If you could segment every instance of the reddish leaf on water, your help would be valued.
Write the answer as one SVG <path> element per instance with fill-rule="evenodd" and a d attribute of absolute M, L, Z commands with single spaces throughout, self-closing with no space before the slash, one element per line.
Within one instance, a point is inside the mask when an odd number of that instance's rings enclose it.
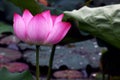
<path fill-rule="evenodd" d="M 46 6 L 48 6 L 48 4 L 47 0 L 38 0 L 40 3 Z"/>
<path fill-rule="evenodd" d="M 22 55 L 19 51 L 5 48 L 0 48 L 0 63 L 5 63 L 16 60 L 21 58 Z"/>
<path fill-rule="evenodd" d="M 83 77 L 83 74 L 80 72 L 76 70 L 64 70 L 62 71 L 58 71 L 53 74 L 54 76 L 54 77 L 58 78 L 62 78 L 73 79 L 78 79 Z"/>
<path fill-rule="evenodd" d="M 4 68 L 6 68 L 11 72 L 21 72 L 29 69 L 28 65 L 24 63 L 17 62 L 14 62 L 10 63 L 0 64 L 0 68 L 6 67 Z"/>
<path fill-rule="evenodd" d="M 0 54 L 0 63 L 5 63 L 10 61 L 9 58 L 8 58 L 5 56 Z"/>
<path fill-rule="evenodd" d="M 9 36 L 8 36 L 0 40 L 0 44 L 16 44 L 21 41 L 16 37 L 17 36 L 11 35 Z"/>

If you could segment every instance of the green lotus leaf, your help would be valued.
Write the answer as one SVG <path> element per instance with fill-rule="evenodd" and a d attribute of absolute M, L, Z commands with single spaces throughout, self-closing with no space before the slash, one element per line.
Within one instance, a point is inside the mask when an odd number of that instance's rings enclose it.
<path fill-rule="evenodd" d="M 0 68 L 0 80 L 33 80 L 31 73 L 29 71 L 25 71 L 21 73 L 10 73 L 6 68 L 2 68 L 1 70 Z"/>
<path fill-rule="evenodd" d="M 13 30 L 13 29 L 11 25 L 1 22 L 0 23 L 0 34 L 6 32 L 11 32 L 12 34 Z"/>
<path fill-rule="evenodd" d="M 12 2 L 14 4 L 22 10 L 27 9 L 28 9 L 34 14 L 36 14 L 42 11 L 43 9 L 42 10 L 43 6 L 41 6 L 34 0 L 6 0 Z"/>
<path fill-rule="evenodd" d="M 115 5 L 111 5 L 100 7 L 90 8 L 86 6 L 85 6 L 78 10 L 69 11 L 65 11 L 64 13 L 69 16 L 74 18 L 75 19 L 79 21 L 79 29 L 87 32 L 95 36 L 96 37 L 97 37 L 116 47 L 116 48 L 120 48 L 120 4 L 113 4 Z"/>

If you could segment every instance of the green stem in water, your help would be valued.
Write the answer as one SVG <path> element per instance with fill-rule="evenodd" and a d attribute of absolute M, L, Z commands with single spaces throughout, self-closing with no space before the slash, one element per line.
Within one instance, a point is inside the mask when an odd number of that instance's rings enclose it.
<path fill-rule="evenodd" d="M 51 73 L 53 62 L 55 51 L 56 45 L 53 45 L 52 50 L 50 55 L 49 66 L 48 71 L 47 80 L 50 80 L 51 76 Z"/>
<path fill-rule="evenodd" d="M 36 46 L 36 80 L 41 80 L 39 78 L 40 74 L 39 63 L 39 47 L 41 46 L 37 45 Z"/>

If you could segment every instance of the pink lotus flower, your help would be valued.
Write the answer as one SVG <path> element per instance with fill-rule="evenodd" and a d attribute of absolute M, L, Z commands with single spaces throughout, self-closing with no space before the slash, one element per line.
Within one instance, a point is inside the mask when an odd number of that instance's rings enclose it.
<path fill-rule="evenodd" d="M 62 40 L 64 38 L 71 26 L 72 25 L 68 22 L 62 22 L 62 19 L 64 15 L 62 14 L 58 16 L 52 15 L 51 15 L 49 10 L 43 12 L 34 16 L 27 10 L 26 9 L 21 17 L 20 15 L 15 13 L 14 16 L 14 22 L 13 26 L 15 35 L 20 39 L 23 41 L 27 42 L 27 43 L 39 45 L 40 44 L 56 44 Z"/>

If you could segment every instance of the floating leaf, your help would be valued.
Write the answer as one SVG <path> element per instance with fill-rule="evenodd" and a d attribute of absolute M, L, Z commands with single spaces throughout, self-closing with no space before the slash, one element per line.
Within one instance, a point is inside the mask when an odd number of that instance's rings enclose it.
<path fill-rule="evenodd" d="M 21 58 L 22 55 L 19 51 L 5 48 L 0 48 L 0 63 L 5 63 L 16 60 Z"/>
<path fill-rule="evenodd" d="M 11 72 L 22 72 L 29 69 L 28 65 L 24 63 L 18 62 L 12 62 L 10 63 L 0 64 L 0 68 L 6 67 L 4 68 L 6 68 Z"/>
<path fill-rule="evenodd" d="M 31 73 L 29 71 L 25 71 L 21 73 L 10 73 L 6 68 L 2 68 L 1 70 L 0 68 L 0 80 L 33 80 Z"/>
<path fill-rule="evenodd" d="M 63 71 L 58 71 L 54 72 L 53 76 L 54 74 L 54 77 L 58 78 L 67 79 L 79 79 L 83 77 L 83 76 L 82 72 L 75 70 L 61 70 Z"/>
<path fill-rule="evenodd" d="M 0 41 L 0 44 L 16 44 L 20 42 L 20 41 L 15 35 L 12 35 L 8 36 L 4 38 L 3 37 Z"/>
<path fill-rule="evenodd" d="M 84 30 L 84 31 L 88 32 L 97 37 L 118 48 L 120 48 L 120 22 L 120 4 L 115 4 L 117 5 L 112 5 L 101 7 L 92 8 L 86 7 L 86 6 L 78 10 L 68 11 L 63 12 L 67 15 L 72 17 L 78 20 L 79 22 L 79 26 L 80 30 Z"/>
<path fill-rule="evenodd" d="M 88 40 L 86 41 L 74 43 L 67 45 L 61 46 L 57 46 L 56 49 L 54 57 L 53 65 L 53 69 L 58 69 L 63 65 L 64 65 L 71 69 L 78 69 L 85 68 L 86 65 L 89 64 L 94 67 L 98 67 L 99 66 L 98 62 L 99 64 L 99 60 L 101 55 L 98 53 L 102 50 L 101 49 L 100 47 L 96 47 L 97 45 L 97 43 L 92 40 Z M 40 63 L 38 63 L 42 66 L 48 66 L 49 62 L 50 55 L 51 49 L 51 47 L 49 46 L 40 46 L 40 61 L 39 59 Z M 24 53 L 24 56 L 23 57 L 27 60 L 25 61 L 29 62 L 34 65 L 36 64 L 35 52 L 34 47 L 32 48 L 29 47 L 28 50 L 27 49 Z M 19 46 L 23 47 L 26 45 L 21 45 Z M 31 49 L 33 50 L 30 50 Z"/>
<path fill-rule="evenodd" d="M 48 6 L 48 4 L 47 0 L 38 0 L 38 2 L 46 6 Z"/>

